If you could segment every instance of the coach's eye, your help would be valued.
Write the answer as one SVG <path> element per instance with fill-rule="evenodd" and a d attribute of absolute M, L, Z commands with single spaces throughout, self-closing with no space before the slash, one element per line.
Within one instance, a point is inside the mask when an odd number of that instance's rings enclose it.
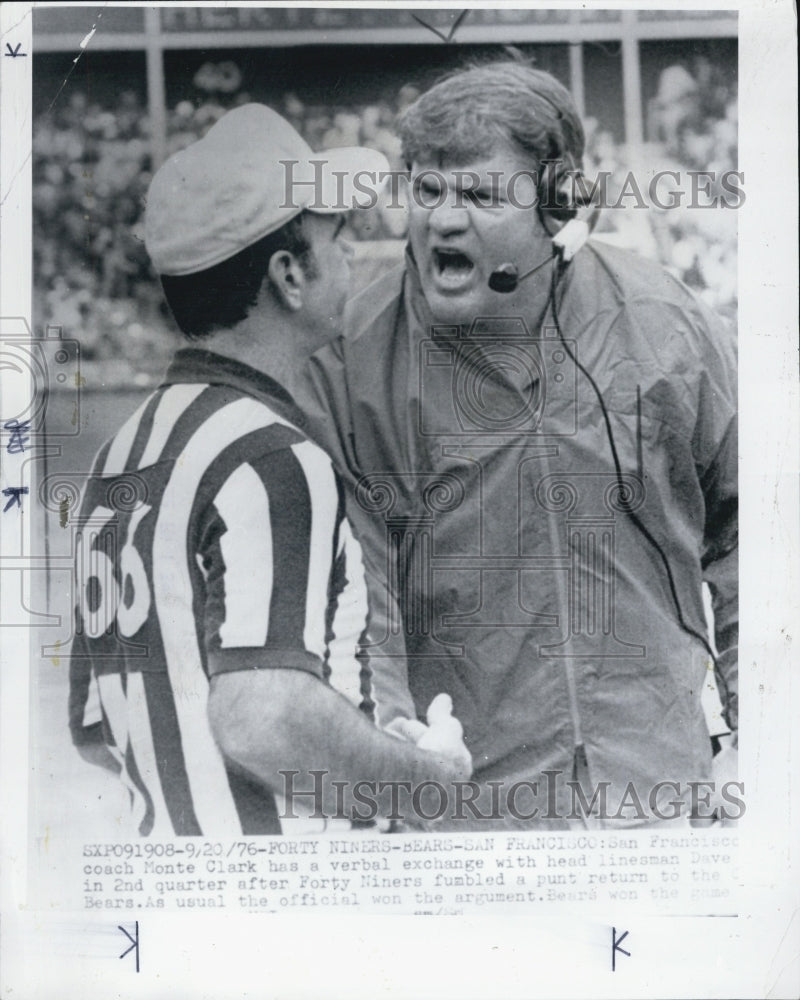
<path fill-rule="evenodd" d="M 502 200 L 497 191 L 490 189 L 480 189 L 467 191 L 466 196 L 471 203 L 479 207 L 492 208 L 502 207 Z"/>
<path fill-rule="evenodd" d="M 424 207 L 433 207 L 441 200 L 442 192 L 442 186 L 437 180 L 427 179 L 417 183 L 417 187 L 423 198 L 423 203 Z"/>

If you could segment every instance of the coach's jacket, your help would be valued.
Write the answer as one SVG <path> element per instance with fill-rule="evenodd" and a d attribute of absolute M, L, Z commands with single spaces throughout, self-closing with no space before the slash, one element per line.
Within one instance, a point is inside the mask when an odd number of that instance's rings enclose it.
<path fill-rule="evenodd" d="M 737 726 L 737 433 L 734 336 L 680 283 L 650 261 L 592 242 L 577 255 L 558 285 L 558 314 L 565 350 L 549 310 L 541 329 L 527 330 L 524 317 L 478 318 L 470 332 L 433 325 L 411 256 L 352 303 L 347 334 L 312 358 L 309 397 L 301 400 L 316 434 L 349 481 L 349 511 L 364 544 L 372 585 L 371 660 L 381 719 L 423 711 L 438 691 L 450 692 L 481 782 L 498 781 L 500 802 L 518 780 L 538 782 L 538 804 L 551 812 L 570 811 L 564 783 L 582 760 L 592 785 L 608 780 L 609 803 L 627 796 L 631 819 L 651 808 L 654 795 L 688 795 L 686 783 L 710 776 L 710 741 L 700 697 L 714 667 L 701 593 L 704 579 L 712 596 L 717 651 L 716 674 L 729 726 Z M 573 351 L 602 394 L 623 475 L 619 482 L 599 396 L 569 354 Z M 511 813 L 528 814 L 532 799 L 522 796 Z"/>

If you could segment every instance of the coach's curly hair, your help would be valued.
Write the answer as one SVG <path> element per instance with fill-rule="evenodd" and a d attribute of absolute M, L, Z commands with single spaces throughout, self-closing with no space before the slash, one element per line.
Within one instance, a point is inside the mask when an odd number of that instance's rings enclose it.
<path fill-rule="evenodd" d="M 514 58 L 461 69 L 444 77 L 406 109 L 398 121 L 404 159 L 409 166 L 414 162 L 464 164 L 489 155 L 501 144 L 510 144 L 531 159 L 531 168 L 536 169 L 544 160 L 564 160 L 568 169 L 581 169 L 585 142 L 583 126 L 570 92 L 549 73 L 536 69 L 523 59 Z"/>

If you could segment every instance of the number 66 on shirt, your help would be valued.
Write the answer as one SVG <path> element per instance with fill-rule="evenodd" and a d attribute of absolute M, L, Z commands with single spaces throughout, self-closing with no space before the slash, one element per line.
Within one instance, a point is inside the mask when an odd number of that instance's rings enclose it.
<path fill-rule="evenodd" d="M 133 542 L 138 525 L 152 507 L 143 504 L 130 514 L 125 535 L 125 542 L 119 554 L 119 566 L 115 566 L 117 531 L 123 525 L 113 523 L 118 513 L 102 505 L 94 508 L 77 539 L 79 550 L 76 568 L 77 575 L 78 601 L 85 631 L 91 638 L 98 639 L 116 623 L 122 636 L 131 638 L 147 620 L 151 602 L 150 591 L 144 564 Z"/>

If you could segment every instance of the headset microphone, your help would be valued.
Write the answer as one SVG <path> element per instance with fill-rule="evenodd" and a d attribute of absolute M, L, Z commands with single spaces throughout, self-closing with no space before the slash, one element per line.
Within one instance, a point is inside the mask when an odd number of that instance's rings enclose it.
<path fill-rule="evenodd" d="M 493 291 L 503 293 L 509 293 L 514 291 L 517 287 L 519 283 L 519 276 L 517 267 L 513 263 L 507 262 L 502 264 L 495 270 L 491 274 L 488 282 L 489 288 Z"/>
<path fill-rule="evenodd" d="M 533 274 L 555 257 L 564 264 L 569 263 L 586 242 L 599 217 L 600 209 L 598 205 L 587 205 L 578 210 L 575 217 L 564 225 L 552 238 L 553 254 L 520 277 L 517 267 L 512 262 L 505 262 L 491 273 L 488 283 L 491 290 L 502 293 L 510 293 L 516 290 L 520 282 Z"/>

